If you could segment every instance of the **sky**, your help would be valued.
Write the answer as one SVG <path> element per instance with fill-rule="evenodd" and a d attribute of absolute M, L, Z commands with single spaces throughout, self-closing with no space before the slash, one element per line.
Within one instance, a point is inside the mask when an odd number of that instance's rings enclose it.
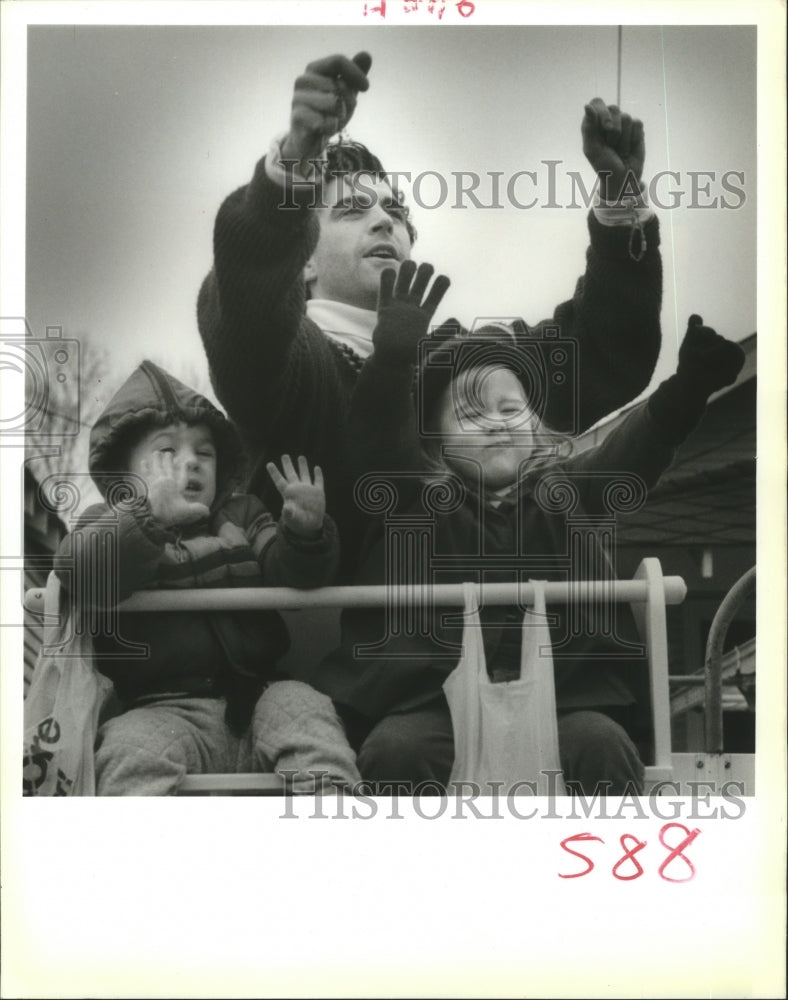
<path fill-rule="evenodd" d="M 206 387 L 207 367 L 196 327 L 195 304 L 200 282 L 211 266 L 212 225 L 222 198 L 247 181 L 273 136 L 286 130 L 294 78 L 316 57 L 365 49 L 373 55 L 369 92 L 362 94 L 348 132 L 376 151 L 388 169 L 423 175 L 416 186 L 403 182 L 419 233 L 413 256 L 430 262 L 454 282 L 435 320 L 455 315 L 468 326 L 475 317 L 519 316 L 536 323 L 570 295 L 583 268 L 587 236 L 585 210 L 573 196 L 570 172 L 577 172 L 590 190 L 595 175 L 582 154 L 580 127 L 584 104 L 594 96 L 616 101 L 618 27 L 463 26 L 446 21 L 378 29 L 304 26 L 34 26 L 29 29 L 27 90 L 26 315 L 34 334 L 58 325 L 66 336 L 103 342 L 110 350 L 114 369 L 102 387 L 107 392 L 146 356 Z M 622 34 L 621 105 L 645 122 L 647 181 L 670 169 L 656 184 L 657 201 L 678 207 L 659 209 L 665 274 L 663 350 L 654 381 L 674 370 L 678 342 L 693 311 L 734 340 L 756 329 L 756 200 L 755 29 L 751 26 L 656 27 L 626 26 Z M 502 189 L 518 171 L 535 171 L 538 181 L 514 180 L 514 197 L 523 205 L 538 197 L 533 208 L 517 209 L 504 192 L 493 206 L 491 173 L 500 172 Z M 455 193 L 459 171 L 478 173 L 481 208 Z M 714 207 L 692 207 L 692 171 L 708 173 L 694 201 Z M 555 207 L 549 207 L 550 161 L 555 161 Z M 725 174 L 739 194 L 725 194 Z M 443 193 L 435 173 L 447 179 Z"/>

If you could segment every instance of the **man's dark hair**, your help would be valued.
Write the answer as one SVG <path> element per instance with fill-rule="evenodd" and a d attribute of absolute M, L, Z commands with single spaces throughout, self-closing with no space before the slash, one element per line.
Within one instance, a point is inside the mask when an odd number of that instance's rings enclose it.
<path fill-rule="evenodd" d="M 380 161 L 366 146 L 361 143 L 344 139 L 340 139 L 328 144 L 325 150 L 326 164 L 326 174 L 329 178 L 362 171 L 385 177 L 386 173 Z"/>
<path fill-rule="evenodd" d="M 362 143 L 342 138 L 329 144 L 325 150 L 326 165 L 325 172 L 325 180 L 337 179 L 349 174 L 366 173 L 379 179 L 388 180 L 388 176 L 380 160 Z M 394 194 L 405 214 L 405 223 L 412 246 L 418 234 L 410 219 L 410 209 L 404 202 L 404 197 L 400 191 L 394 189 Z"/>

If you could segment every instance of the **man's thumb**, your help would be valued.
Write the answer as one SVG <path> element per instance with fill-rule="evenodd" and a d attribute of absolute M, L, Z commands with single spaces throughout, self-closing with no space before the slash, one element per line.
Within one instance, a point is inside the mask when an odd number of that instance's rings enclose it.
<path fill-rule="evenodd" d="M 367 52 L 363 51 L 353 56 L 352 60 L 364 74 L 368 74 L 372 63 L 372 58 Z"/>

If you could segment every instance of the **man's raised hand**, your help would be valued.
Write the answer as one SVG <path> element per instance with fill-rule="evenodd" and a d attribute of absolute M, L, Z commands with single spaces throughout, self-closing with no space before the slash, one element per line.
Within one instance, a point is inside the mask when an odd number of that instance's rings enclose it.
<path fill-rule="evenodd" d="M 351 59 L 341 55 L 333 55 L 309 64 L 303 74 L 296 79 L 291 110 L 290 129 L 282 147 L 282 158 L 297 160 L 304 168 L 308 160 L 320 156 L 330 137 L 345 128 L 355 110 L 358 93 L 366 91 L 369 87 L 368 74 L 372 60 L 368 53 L 360 52 Z"/>
<path fill-rule="evenodd" d="M 607 106 L 601 98 L 594 98 L 586 107 L 581 128 L 584 154 L 600 178 L 599 196 L 606 201 L 617 201 L 623 196 L 632 195 L 637 197 L 645 159 L 645 144 L 643 123 L 638 119 L 634 119 L 614 105 Z"/>
<path fill-rule="evenodd" d="M 402 261 L 398 271 L 387 267 L 381 274 L 376 326 L 372 336 L 376 354 L 380 360 L 394 364 L 413 363 L 417 361 L 418 343 L 426 334 L 433 316 L 450 285 L 450 279 L 443 275 L 437 275 L 428 293 L 427 289 L 434 272 L 433 266 L 427 263 L 417 266 L 413 260 Z"/>

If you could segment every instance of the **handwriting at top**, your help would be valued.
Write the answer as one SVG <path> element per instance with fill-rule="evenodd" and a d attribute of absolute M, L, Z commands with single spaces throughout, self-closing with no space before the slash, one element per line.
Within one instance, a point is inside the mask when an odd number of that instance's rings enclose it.
<path fill-rule="evenodd" d="M 421 13 L 425 12 L 441 21 L 447 8 L 446 0 L 400 0 L 402 12 L 406 14 Z M 363 11 L 364 16 L 376 15 L 381 18 L 386 18 L 387 0 L 380 0 L 376 4 L 364 2 Z M 460 17 L 467 19 L 475 12 L 476 5 L 470 0 L 460 0 L 447 6 L 455 8 Z"/>

